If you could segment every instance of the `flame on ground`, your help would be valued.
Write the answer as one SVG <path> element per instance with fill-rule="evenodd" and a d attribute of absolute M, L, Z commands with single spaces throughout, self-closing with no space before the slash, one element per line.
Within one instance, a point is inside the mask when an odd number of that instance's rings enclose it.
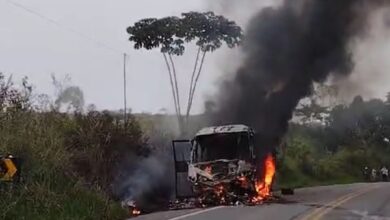
<path fill-rule="evenodd" d="M 141 211 L 140 209 L 136 207 L 135 203 L 133 202 L 134 203 L 128 206 L 130 207 L 128 207 L 130 212 L 130 216 L 135 217 L 141 215 Z"/>
<path fill-rule="evenodd" d="M 263 200 L 271 195 L 271 188 L 274 177 L 276 170 L 275 161 L 272 155 L 270 153 L 266 158 L 264 162 L 264 179 L 261 180 L 256 183 L 256 190 L 258 195 L 252 199 L 252 202 L 257 203 L 255 202 L 259 202 Z"/>
<path fill-rule="evenodd" d="M 131 212 L 132 216 L 137 216 L 141 214 L 141 211 L 136 208 L 134 208 Z"/>

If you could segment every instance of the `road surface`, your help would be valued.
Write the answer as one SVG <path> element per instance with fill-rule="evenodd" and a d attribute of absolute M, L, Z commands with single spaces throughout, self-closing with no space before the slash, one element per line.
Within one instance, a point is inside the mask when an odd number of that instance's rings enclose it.
<path fill-rule="evenodd" d="M 357 183 L 359 184 L 327 186 L 299 189 L 295 191 L 295 195 L 283 197 L 285 201 L 275 204 L 270 204 L 251 207 L 238 206 L 232 207 L 216 207 L 205 209 L 183 210 L 162 212 L 141 216 L 134 219 L 139 220 L 258 220 L 262 219 L 267 220 L 317 220 L 321 219 L 370 220 L 390 220 L 390 183 Z"/>

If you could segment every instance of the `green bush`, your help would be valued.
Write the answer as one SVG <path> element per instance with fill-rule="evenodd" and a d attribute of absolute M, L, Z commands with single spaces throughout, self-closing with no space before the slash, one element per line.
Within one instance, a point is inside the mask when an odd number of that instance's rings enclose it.
<path fill-rule="evenodd" d="M 296 187 L 338 183 L 345 183 L 363 180 L 362 170 L 364 166 L 367 166 L 372 158 L 366 156 L 371 153 L 363 148 L 358 149 L 347 147 L 339 147 L 340 150 L 335 153 L 324 153 L 323 146 L 321 146 L 317 135 L 313 136 L 304 132 L 295 130 L 289 132 L 288 141 L 285 153 L 280 160 L 278 172 L 279 179 L 282 186 Z M 292 125 L 292 129 L 297 128 Z"/>
<path fill-rule="evenodd" d="M 125 123 L 120 117 L 104 112 L 93 111 L 86 113 L 65 114 L 54 111 L 41 111 L 34 106 L 30 98 L 31 89 L 25 82 L 22 89 L 16 89 L 10 84 L 5 82 L 4 78 L 0 73 L 0 154 L 10 153 L 22 159 L 22 180 L 18 183 L 0 183 L 0 219 L 120 219 L 124 219 L 127 214 L 114 199 L 111 192 L 110 184 L 117 173 L 117 168 L 127 155 L 132 154 L 142 157 L 148 154 L 143 134 L 136 120 L 131 115 Z"/>

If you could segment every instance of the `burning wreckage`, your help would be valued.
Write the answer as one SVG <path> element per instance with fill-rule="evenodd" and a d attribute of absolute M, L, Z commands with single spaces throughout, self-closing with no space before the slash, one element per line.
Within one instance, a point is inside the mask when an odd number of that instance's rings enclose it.
<path fill-rule="evenodd" d="M 255 132 L 250 127 L 243 125 L 229 125 L 225 126 L 210 127 L 202 129 L 196 134 L 193 140 L 179 140 L 173 141 L 173 145 L 175 164 L 176 195 L 177 199 L 175 207 L 179 207 L 180 201 L 189 201 L 191 197 L 195 206 L 226 205 L 242 204 L 251 205 L 256 205 L 271 197 L 271 188 L 275 173 L 275 166 L 274 155 L 270 153 L 263 156 L 256 155 L 255 142 Z"/>

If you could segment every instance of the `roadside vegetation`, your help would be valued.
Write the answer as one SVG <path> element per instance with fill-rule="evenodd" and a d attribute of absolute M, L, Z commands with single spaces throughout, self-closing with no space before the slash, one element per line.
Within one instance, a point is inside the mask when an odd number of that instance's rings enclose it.
<path fill-rule="evenodd" d="M 121 117 L 113 115 L 108 112 L 100 112 L 92 110 L 85 112 L 60 113 L 54 106 L 55 102 L 48 102 L 47 96 L 35 95 L 32 88 L 25 79 L 21 85 L 14 85 L 11 80 L 0 73 L 0 154 L 10 153 L 22 159 L 21 179 L 19 183 L 0 183 L 0 219 L 51 219 L 125 219 L 127 215 L 126 210 L 122 208 L 111 188 L 112 179 L 120 173 L 118 166 L 130 155 L 134 155 L 138 158 L 148 155 L 148 151 L 144 144 L 144 138 L 139 125 L 131 115 L 125 123 Z M 49 110 L 42 110 L 43 102 L 53 105 Z"/>
<path fill-rule="evenodd" d="M 315 99 L 297 109 L 296 115 L 300 118 L 299 122 L 291 123 L 289 131 L 286 137 L 285 143 L 280 150 L 278 182 L 283 186 L 288 186 L 293 187 L 355 182 L 360 181 L 367 181 L 362 173 L 365 166 L 378 170 L 383 166 L 390 167 L 390 96 L 385 100 L 378 99 L 364 100 L 361 96 L 356 96 L 351 104 L 323 105 L 319 105 Z"/>

